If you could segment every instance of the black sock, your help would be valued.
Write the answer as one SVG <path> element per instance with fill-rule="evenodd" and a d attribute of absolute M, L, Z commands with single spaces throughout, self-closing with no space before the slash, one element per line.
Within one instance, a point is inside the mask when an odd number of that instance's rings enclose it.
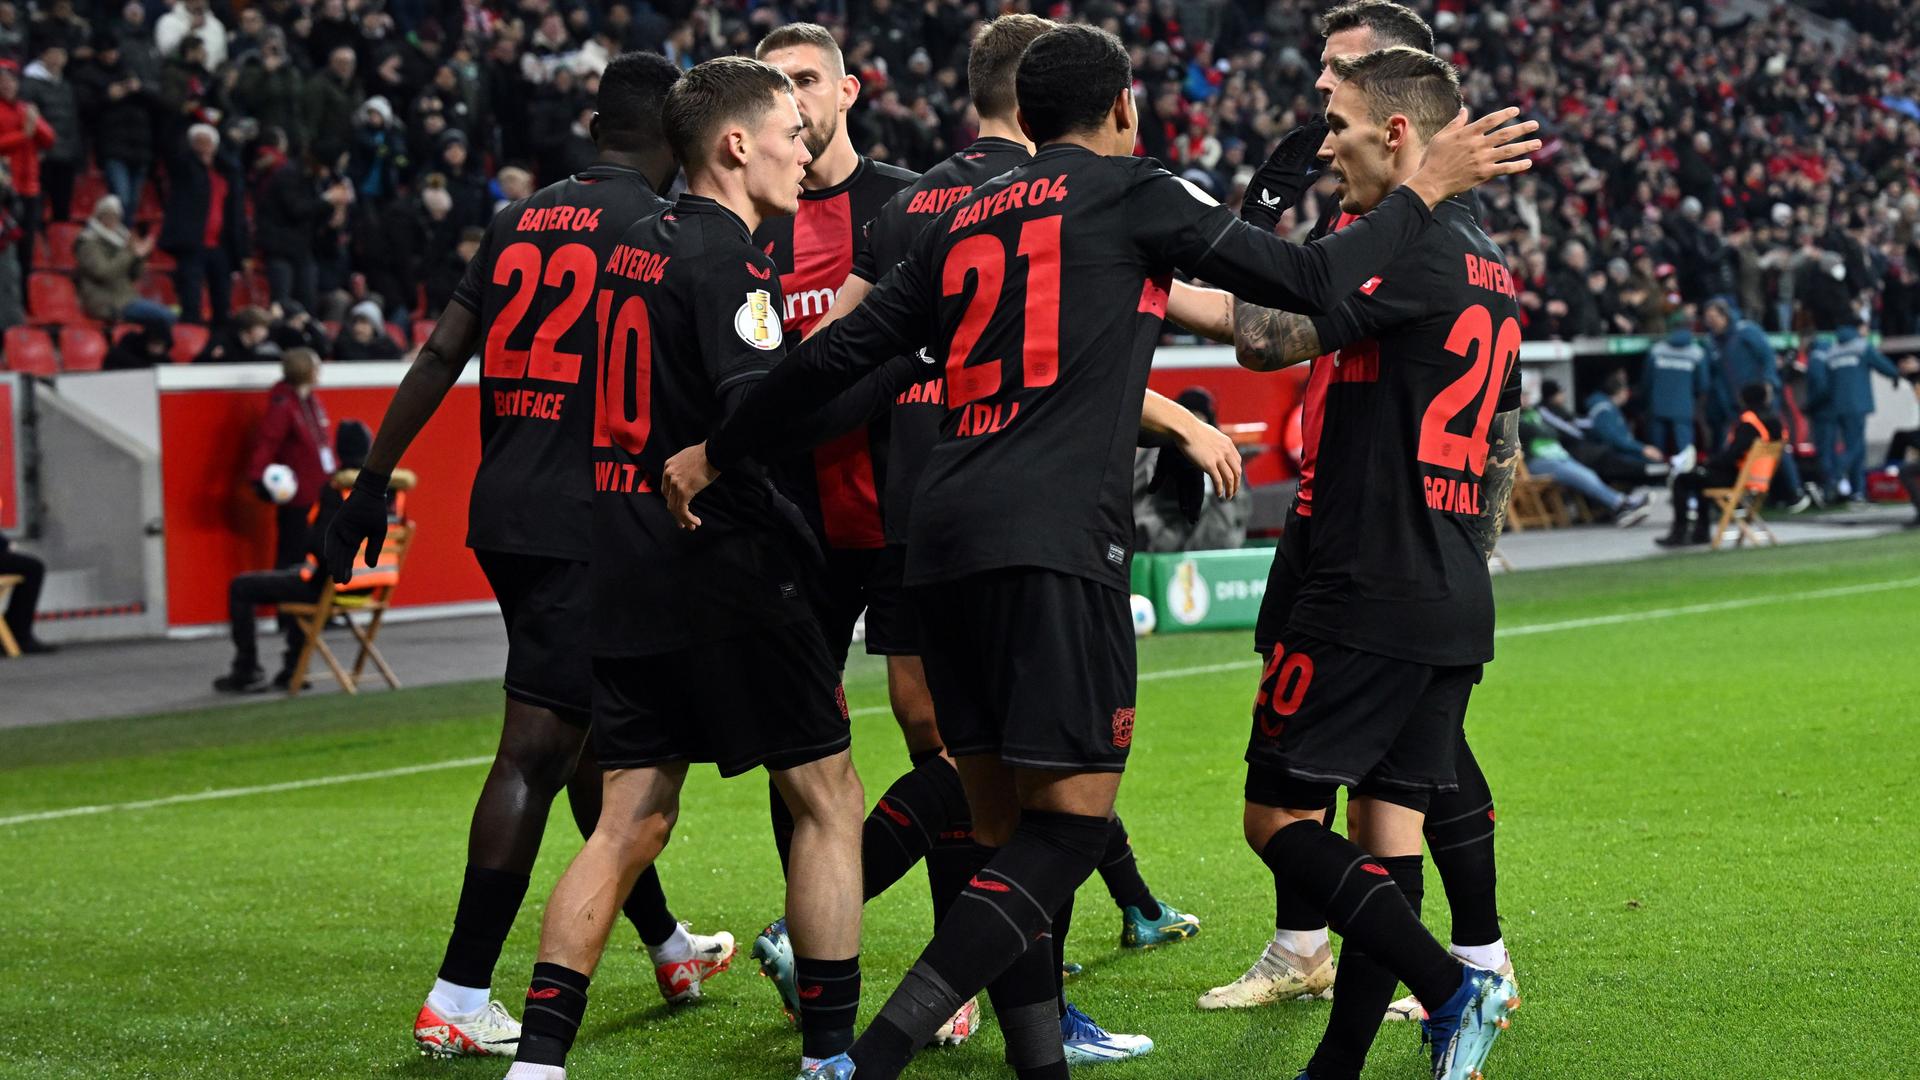
<path fill-rule="evenodd" d="M 926 949 L 851 1050 L 862 1080 L 896 1080 L 914 1053 L 961 1004 L 1007 970 L 1052 929 L 1053 915 L 1094 868 L 1106 846 L 1108 823 L 1106 818 L 1026 810 L 1011 841 L 970 882 Z"/>
<path fill-rule="evenodd" d="M 964 817 L 957 821 L 950 822 L 928 853 L 926 865 L 935 929 L 939 926 L 958 899 L 967 882 L 986 862 L 990 855 L 973 840 L 970 817 Z"/>
<path fill-rule="evenodd" d="M 1057 948 L 1059 919 L 1056 915 L 1055 933 L 1035 943 L 986 987 L 1005 1045 L 1005 1059 L 1019 1080 L 1064 1080 L 1067 1076 L 1057 1000 L 1060 971 Z"/>
<path fill-rule="evenodd" d="M 1139 872 L 1128 834 L 1121 820 L 1117 816 L 1112 819 L 1107 846 L 1101 860 L 1098 871 L 1115 904 L 1121 908 L 1136 907 L 1147 919 L 1157 919 L 1162 914 L 1161 909 Z"/>
<path fill-rule="evenodd" d="M 773 836 L 782 869 L 783 879 L 786 875 L 790 858 L 795 822 L 790 809 L 770 779 L 769 784 L 769 807 Z"/>
<path fill-rule="evenodd" d="M 655 867 L 650 865 L 638 878 L 623 908 L 623 912 L 635 927 L 644 944 L 650 947 L 657 947 L 665 942 L 674 934 L 678 925 L 669 908 Z"/>
<path fill-rule="evenodd" d="M 1291 873 L 1274 866 L 1273 871 L 1275 886 L 1276 929 L 1281 931 L 1304 932 L 1326 929 L 1325 915 L 1306 899 L 1294 885 Z M 1329 804 L 1322 818 L 1323 825 L 1331 830 L 1337 806 L 1337 800 Z"/>
<path fill-rule="evenodd" d="M 468 865 L 465 870 L 453 931 L 449 939 L 438 977 L 455 985 L 473 988 L 485 988 L 491 985 L 493 971 L 529 884 L 528 876 Z"/>
<path fill-rule="evenodd" d="M 558 964 L 536 963 L 523 1010 L 522 1029 L 515 1061 L 563 1067 L 584 1015 L 591 977 Z"/>
<path fill-rule="evenodd" d="M 1356 943 L 1349 943 L 1343 949 L 1334 986 L 1334 1001 L 1326 1030 L 1307 1068 L 1314 1080 L 1358 1080 L 1386 1009 L 1391 1002 L 1399 980 Z M 1423 890 L 1421 855 L 1378 858 L 1399 887 L 1416 917 L 1420 912 Z"/>
<path fill-rule="evenodd" d="M 1070 893 L 1054 916 L 1051 935 L 1052 945 L 1052 966 L 1051 979 L 1057 1001 L 1057 1013 L 1059 1017 L 1065 1017 L 1067 1004 L 1064 989 L 1065 944 L 1070 932 L 1075 897 Z"/>
<path fill-rule="evenodd" d="M 800 1001 L 800 1024 L 803 1042 L 802 1054 L 808 1058 L 825 1059 L 844 1053 L 851 1044 L 860 1000 L 861 977 L 858 956 L 843 960 L 822 960 L 796 956 L 795 973 Z"/>
<path fill-rule="evenodd" d="M 1463 946 L 1487 945 L 1501 938 L 1496 891 L 1495 830 L 1496 817 L 1491 790 L 1464 736 L 1459 743 L 1455 765 L 1459 791 L 1435 795 L 1423 831 L 1446 892 L 1452 921 L 1452 943 Z"/>
<path fill-rule="evenodd" d="M 1288 867 L 1301 894 L 1323 911 L 1331 927 L 1351 944 L 1357 944 L 1406 983 L 1429 1008 L 1449 999 L 1461 984 L 1463 968 L 1423 927 L 1385 866 L 1345 838 L 1331 832 L 1314 820 L 1281 827 L 1261 855 L 1270 867 Z"/>
<path fill-rule="evenodd" d="M 965 793 L 955 767 L 936 751 L 915 756 L 915 767 L 895 781 L 878 800 L 863 825 L 862 854 L 865 899 L 871 900 L 905 875 L 918 862 L 927 855 L 954 818 L 967 816 Z"/>

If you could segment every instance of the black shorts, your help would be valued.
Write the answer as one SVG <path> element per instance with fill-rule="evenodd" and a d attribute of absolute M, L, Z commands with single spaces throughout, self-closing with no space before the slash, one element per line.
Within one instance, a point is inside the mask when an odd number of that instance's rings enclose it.
<path fill-rule="evenodd" d="M 922 656 L 943 739 L 951 755 L 996 754 L 1009 765 L 1065 771 L 1122 771 L 1132 742 L 1137 668 L 1129 596 L 1123 592 L 1074 575 L 1020 566 L 911 589 L 924 637 Z"/>
<path fill-rule="evenodd" d="M 723 776 L 734 776 L 762 765 L 773 770 L 793 768 L 847 749 L 851 739 L 845 698 L 818 627 L 809 618 L 797 622 L 671 653 L 593 660 L 593 746 L 602 768 L 638 768 L 678 762 L 714 762 Z"/>
<path fill-rule="evenodd" d="M 1310 801 L 1289 809 L 1309 809 L 1321 805 L 1333 786 L 1347 786 L 1364 795 L 1398 792 L 1425 794 L 1456 789 L 1455 758 L 1470 694 L 1483 673 L 1480 665 L 1435 667 L 1361 651 L 1294 632 L 1269 657 L 1254 704 L 1248 752 L 1248 801 L 1272 805 L 1281 791 Z"/>
<path fill-rule="evenodd" d="M 824 563 L 813 566 L 807 580 L 807 596 L 836 670 L 844 669 L 851 644 L 854 627 L 869 603 L 868 588 L 882 549 L 860 549 L 826 548 Z"/>
<path fill-rule="evenodd" d="M 916 613 L 903 583 L 906 560 L 905 545 L 888 545 L 875 563 L 867 591 L 865 648 L 870 655 L 918 656 L 921 652 L 921 637 Z"/>
<path fill-rule="evenodd" d="M 553 711 L 567 721 L 582 726 L 588 723 L 593 698 L 588 619 L 591 589 L 587 562 L 478 549 L 474 553 L 497 599 L 506 624 L 509 649 L 503 690 L 510 699 Z"/>
<path fill-rule="evenodd" d="M 1278 542 L 1257 617 L 1255 632 L 1255 651 L 1263 657 L 1267 656 L 1275 644 L 1283 638 L 1307 564 L 1311 518 L 1299 515 L 1297 500 L 1286 513 L 1282 534 Z"/>

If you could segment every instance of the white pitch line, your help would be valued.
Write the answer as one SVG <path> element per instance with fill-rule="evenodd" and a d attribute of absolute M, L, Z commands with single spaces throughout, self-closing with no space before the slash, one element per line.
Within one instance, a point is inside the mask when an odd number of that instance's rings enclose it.
<path fill-rule="evenodd" d="M 151 799 L 77 807 L 0 817 L 0 826 L 4 826 L 121 811 L 146 809 L 181 804 L 225 799 L 403 776 L 490 763 L 493 755 L 446 760 L 375 771 L 321 777 L 263 785 L 209 790 Z"/>
<path fill-rule="evenodd" d="M 264 785 L 212 790 L 130 802 L 75 807 L 0 817 L 0 827 L 52 820 L 280 792 L 395 777 L 484 764 L 494 760 L 489 756 L 453 759 L 375 771 L 322 777 Z M 1502 628 L 1496 631 L 1496 637 L 1523 636 L 1735 610 L 1758 606 L 1883 592 L 1920 586 L 1920 576 L 1896 580 L 1673 607 Z M 1234 671 L 1259 666 L 1255 659 L 1141 673 L 1137 678 L 1144 682 Z M 870 706 L 850 711 L 854 717 L 891 712 L 890 706 Z"/>

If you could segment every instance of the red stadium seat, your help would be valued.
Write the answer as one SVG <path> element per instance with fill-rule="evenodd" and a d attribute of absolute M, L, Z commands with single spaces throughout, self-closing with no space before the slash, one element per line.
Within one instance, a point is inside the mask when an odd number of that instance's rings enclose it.
<path fill-rule="evenodd" d="M 108 192 L 103 176 L 98 172 L 91 169 L 77 176 L 70 203 L 69 216 L 75 222 L 83 222 L 90 217 L 96 201 Z"/>
<path fill-rule="evenodd" d="M 143 332 L 145 328 L 142 324 L 131 322 L 123 322 L 116 325 L 111 332 L 111 339 L 116 344 L 128 336 Z"/>
<path fill-rule="evenodd" d="M 35 271 L 30 276 L 28 290 L 28 310 L 34 323 L 63 323 L 83 321 L 87 318 L 81 310 L 73 280 L 65 274 L 48 271 Z"/>
<path fill-rule="evenodd" d="M 148 271 L 171 271 L 177 267 L 177 261 L 174 256 L 165 251 L 155 248 L 148 259 L 147 266 Z"/>
<path fill-rule="evenodd" d="M 4 338 L 6 368 L 12 371 L 49 377 L 58 373 L 59 367 L 52 340 L 45 331 L 34 327 L 16 326 L 7 331 Z"/>
<path fill-rule="evenodd" d="M 143 276 L 138 285 L 138 293 L 144 298 L 172 307 L 178 307 L 178 299 L 174 283 L 170 275 L 159 273 L 150 268 Z"/>
<path fill-rule="evenodd" d="M 62 369 L 68 372 L 101 370 L 108 348 L 107 340 L 100 331 L 90 326 L 70 325 L 62 328 L 59 338 L 59 347 Z"/>
<path fill-rule="evenodd" d="M 417 348 L 423 346 L 431 336 L 437 324 L 436 320 L 424 319 L 417 319 L 412 322 L 412 345 Z"/>
<path fill-rule="evenodd" d="M 206 347 L 210 336 L 209 331 L 205 326 L 187 323 L 177 323 L 174 328 L 174 335 L 171 356 L 175 363 L 191 363 Z"/>
<path fill-rule="evenodd" d="M 47 247 L 44 265 L 49 270 L 70 271 L 75 268 L 75 242 L 84 229 L 83 225 L 70 222 L 55 222 L 48 225 L 44 234 Z"/>

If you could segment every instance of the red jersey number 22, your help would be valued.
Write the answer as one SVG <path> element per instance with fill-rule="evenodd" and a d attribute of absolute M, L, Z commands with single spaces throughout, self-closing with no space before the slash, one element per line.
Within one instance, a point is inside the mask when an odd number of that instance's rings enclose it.
<path fill-rule="evenodd" d="M 1422 417 L 1417 459 L 1427 465 L 1464 471 L 1475 477 L 1483 475 L 1488 453 L 1488 433 L 1500 393 L 1520 349 L 1521 330 L 1515 318 L 1506 317 L 1495 332 L 1491 312 L 1483 304 L 1467 308 L 1453 326 L 1445 346 L 1450 353 L 1473 360 L 1469 369 L 1435 397 Z M 1461 435 L 1449 428 L 1455 419 L 1475 404 L 1479 406 L 1470 435 Z"/>
<path fill-rule="evenodd" d="M 508 245 L 494 262 L 492 284 L 513 287 L 513 292 L 497 316 L 486 338 L 483 356 L 483 374 L 489 378 L 508 379 L 534 378 L 572 384 L 578 382 L 582 355 L 557 351 L 556 345 L 562 335 L 579 321 L 591 297 L 597 274 L 597 261 L 591 249 L 581 243 L 560 246 L 543 265 L 542 253 L 534 243 L 523 241 Z M 561 301 L 552 308 L 535 333 L 530 349 L 510 349 L 507 343 L 531 307 L 537 285 L 559 288 L 570 280 L 570 286 Z"/>

